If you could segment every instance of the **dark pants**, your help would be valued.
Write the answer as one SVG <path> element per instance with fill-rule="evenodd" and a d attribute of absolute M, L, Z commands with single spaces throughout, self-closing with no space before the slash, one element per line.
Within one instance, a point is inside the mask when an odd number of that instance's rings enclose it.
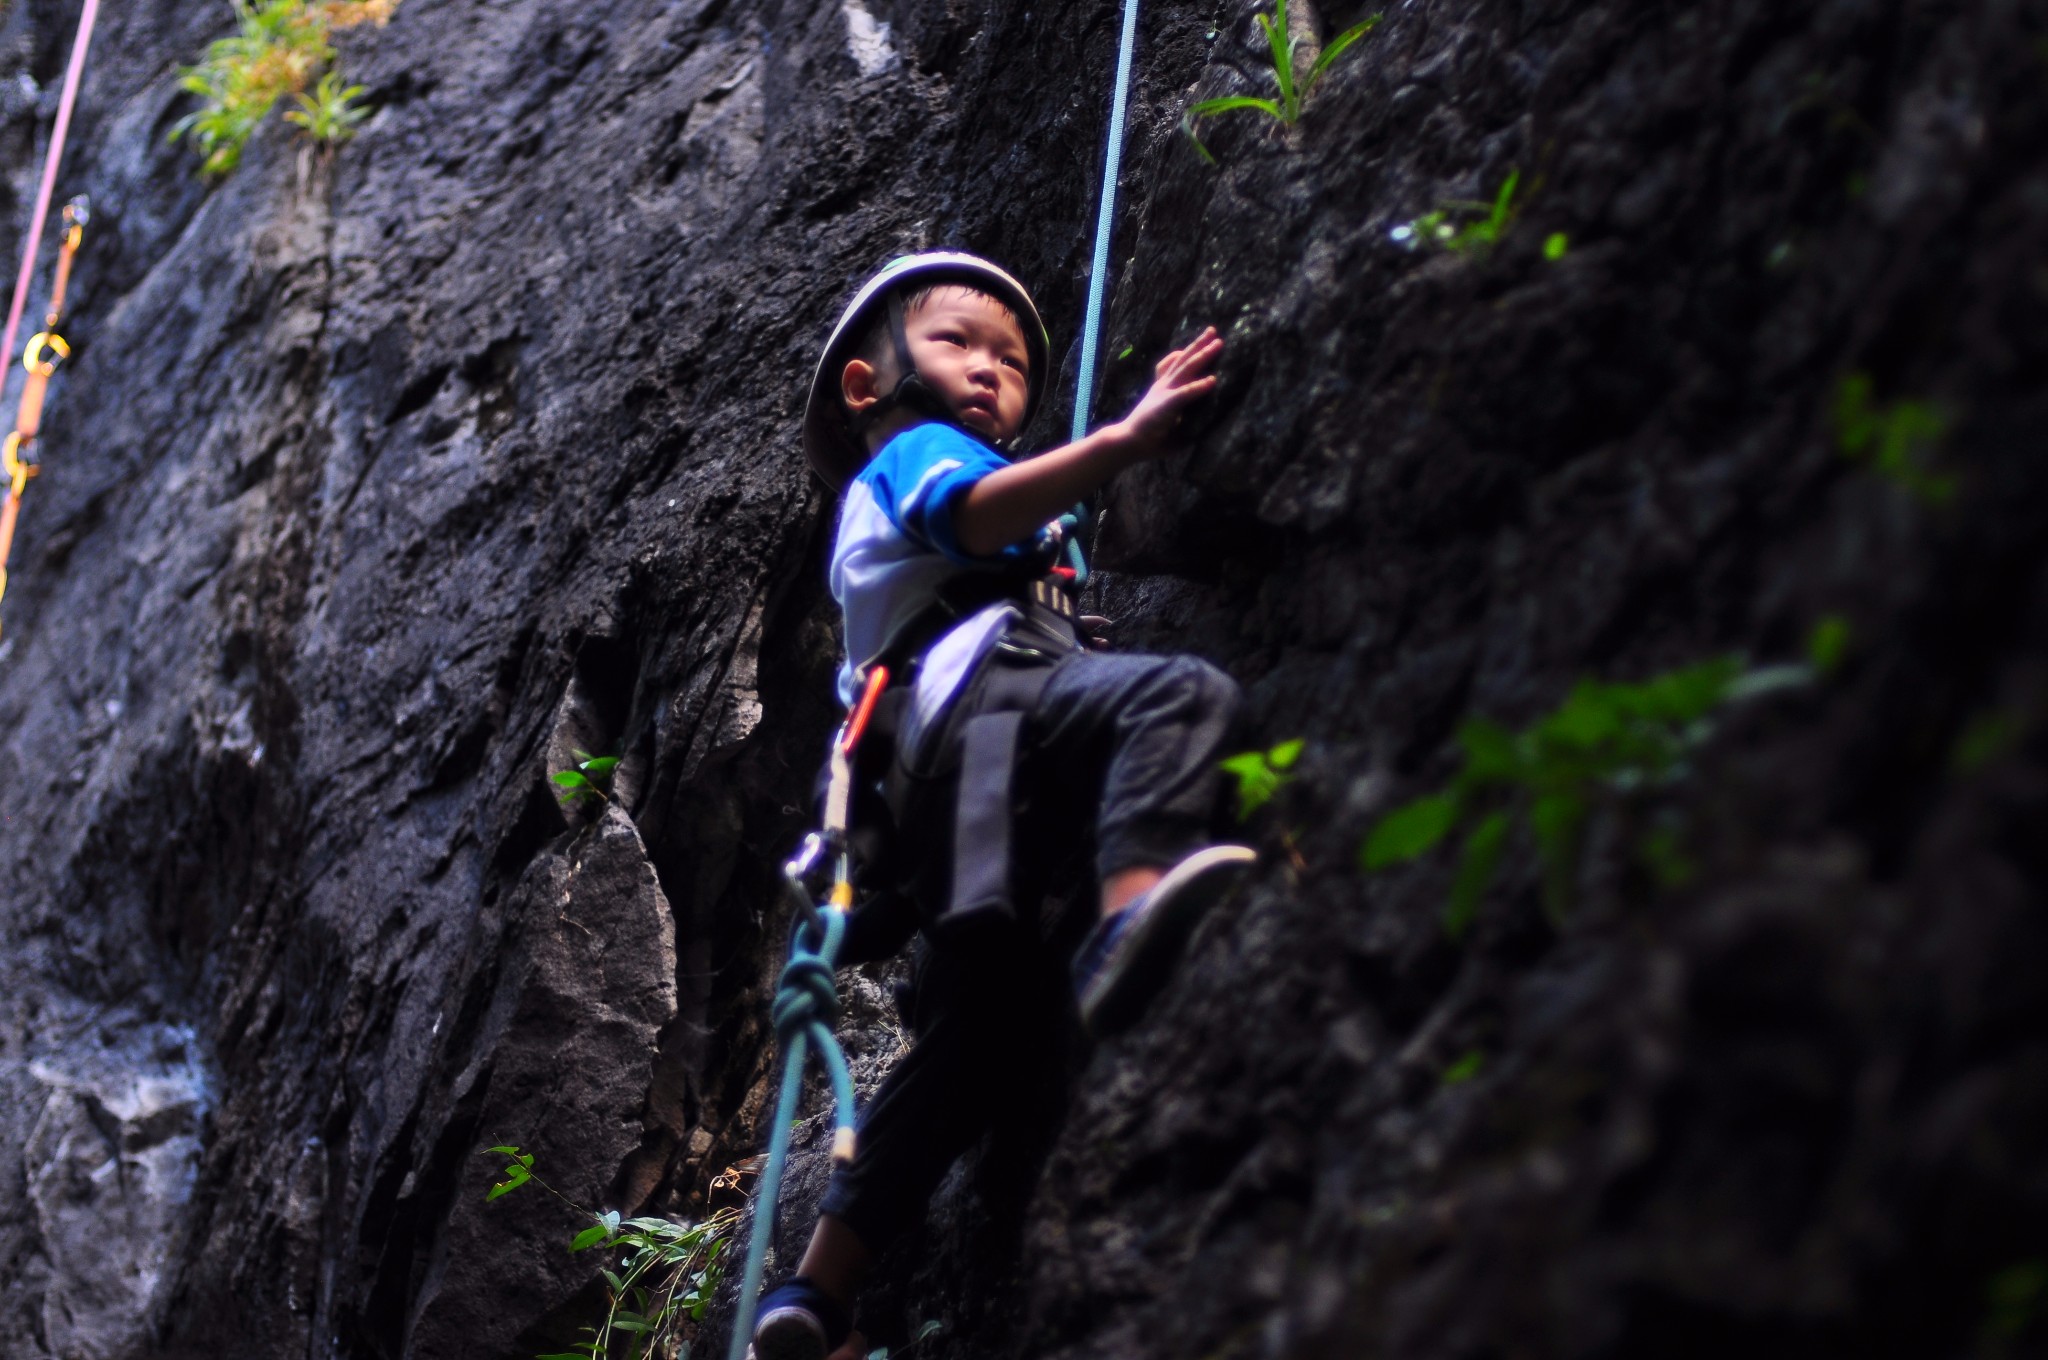
<path fill-rule="evenodd" d="M 1018 903 L 1034 903 L 1069 888 L 1091 845 L 1097 879 L 1131 868 L 1169 866 L 1209 841 L 1222 793 L 1218 762 L 1227 754 L 1239 698 L 1232 679 L 1194 657 L 1083 653 L 1061 660 L 1028 717 L 1013 797 L 1017 818 L 1014 851 Z M 1021 919 L 971 940 L 937 937 L 921 954 L 911 1018 L 916 1042 L 862 1111 L 855 1162 L 836 1171 L 820 1209 L 841 1219 L 877 1253 L 922 1218 L 931 1193 L 953 1162 L 1014 1105 L 1067 1024 L 1071 1001 L 1064 965 L 1073 930 L 1046 932 L 1038 921 Z M 950 824 L 946 809 L 933 809 L 928 822 Z M 926 921 L 941 914 L 926 905 Z"/>

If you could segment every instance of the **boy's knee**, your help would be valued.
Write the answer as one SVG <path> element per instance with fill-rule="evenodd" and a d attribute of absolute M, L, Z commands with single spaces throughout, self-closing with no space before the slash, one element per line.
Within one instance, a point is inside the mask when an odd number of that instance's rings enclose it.
<path fill-rule="evenodd" d="M 1208 661 L 1189 656 L 1174 657 L 1173 678 L 1175 683 L 1186 688 L 1192 698 L 1193 705 L 1205 716 L 1226 723 L 1233 721 L 1241 704 L 1241 689 L 1230 675 Z"/>

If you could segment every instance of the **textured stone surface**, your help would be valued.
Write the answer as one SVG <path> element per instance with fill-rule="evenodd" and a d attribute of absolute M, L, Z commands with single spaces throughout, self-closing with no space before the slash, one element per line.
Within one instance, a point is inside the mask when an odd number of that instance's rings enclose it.
<path fill-rule="evenodd" d="M 1102 601 L 1129 645 L 1199 650 L 1245 681 L 1262 736 L 1310 738 L 1304 773 L 1262 828 L 1271 867 L 1198 938 L 1193 965 L 1144 1028 L 1077 1061 L 1071 1101 L 943 1189 L 925 1237 L 890 1262 L 865 1323 L 881 1343 L 945 1320 L 923 1357 L 2018 1353 L 2026 1309 L 1986 1312 L 1989 1280 L 2044 1253 L 2043 596 L 2048 17 L 2033 0 L 1746 0 L 1649 7 L 1612 0 L 1413 0 L 1334 69 L 1293 128 L 1242 113 L 1207 124 L 1208 166 L 1176 130 L 1188 97 L 1270 90 L 1246 2 L 1148 5 L 1109 338 L 1106 407 L 1128 400 L 1155 352 L 1213 320 L 1231 339 L 1225 384 L 1191 452 L 1129 475 L 1107 496 Z M 760 1145 L 765 995 L 782 931 L 776 882 L 828 724 L 835 640 L 819 564 L 831 509 L 802 473 L 793 421 L 816 342 L 851 283 L 900 248 L 957 243 L 999 256 L 1038 284 L 1070 377 L 1115 16 L 1108 5 L 894 0 L 407 0 L 394 23 L 341 44 L 377 115 L 331 158 L 267 128 L 232 178 L 208 186 L 163 134 L 185 107 L 173 69 L 227 27 L 225 5 L 108 5 L 63 193 L 89 189 L 99 214 L 75 284 L 77 361 L 56 384 L 0 638 L 0 1328 L 23 1356 L 520 1357 L 572 1337 L 593 1302 L 570 1211 L 538 1191 L 483 1205 L 500 1139 L 533 1148 L 550 1183 L 583 1203 L 693 1213 L 708 1177 Z M 1697 878 L 1661 891 L 1634 864 L 1624 820 L 1600 818 L 1574 911 L 1548 919 L 1521 850 L 1462 945 L 1439 927 L 1447 863 L 1362 879 L 1352 852 L 1376 810 L 1444 775 L 1463 716 L 1528 721 L 1584 674 L 1635 678 L 1721 650 L 1792 660 L 1824 613 L 1853 628 L 1838 676 L 1734 717 L 1665 805 L 1685 817 Z M 0 21 L 0 259 L 14 258 L 76 2 L 15 0 Z M 1939 456 L 1959 494 L 1929 507 L 1835 451 L 1832 398 L 1845 372 L 1951 413 Z M 1489 198 L 1513 167 L 1526 187 L 1514 229 L 1489 255 L 1411 253 L 1392 229 L 1448 201 Z M 577 749 L 621 753 L 614 807 L 564 812 L 544 782 Z M 852 1024 L 870 1078 L 899 1043 L 873 979 Z M 1365 11 L 1334 2 L 1296 23 L 1325 34 Z M 79 1243 L 119 1219 L 122 1250 L 90 1258 Z"/>

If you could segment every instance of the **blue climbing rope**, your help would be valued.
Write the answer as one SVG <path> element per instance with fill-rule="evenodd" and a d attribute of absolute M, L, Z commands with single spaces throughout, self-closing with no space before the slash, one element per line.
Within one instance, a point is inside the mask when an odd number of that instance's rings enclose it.
<path fill-rule="evenodd" d="M 1070 438 L 1076 442 L 1085 436 L 1093 407 L 1117 188 L 1119 182 L 1136 35 L 1139 0 L 1124 0 L 1119 50 L 1110 116 L 1082 336 L 1082 344 Z M 1079 541 L 1088 527 L 1088 511 L 1085 503 L 1060 521 L 1066 530 L 1069 557 L 1076 574 L 1076 590 L 1087 581 L 1088 567 Z"/>
<path fill-rule="evenodd" d="M 784 1065 L 773 1117 L 769 1154 L 758 1185 L 739 1303 L 728 1353 L 730 1360 L 746 1360 L 782 1180 L 799 1103 L 809 1047 L 815 1046 L 832 1084 L 837 1120 L 833 1152 L 835 1160 L 851 1161 L 854 1138 L 855 1097 L 849 1067 L 831 1028 L 839 1009 L 834 983 L 834 965 L 845 932 L 846 912 L 837 904 L 818 910 L 801 884 L 805 856 L 793 861 L 786 872 L 811 920 L 800 920 L 794 929 L 789 961 L 781 973 L 771 1014 Z"/>

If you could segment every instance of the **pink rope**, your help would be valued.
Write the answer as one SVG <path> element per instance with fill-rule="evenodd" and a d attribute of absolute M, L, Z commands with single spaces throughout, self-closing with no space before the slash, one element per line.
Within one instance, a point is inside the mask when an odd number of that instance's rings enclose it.
<path fill-rule="evenodd" d="M 85 1 L 49 145 L 31 225 L 24 246 L 22 262 L 0 346 L 0 380 L 0 386 L 4 386 L 4 375 L 10 371 L 20 322 L 31 285 L 40 240 L 46 221 L 100 0 Z"/>

